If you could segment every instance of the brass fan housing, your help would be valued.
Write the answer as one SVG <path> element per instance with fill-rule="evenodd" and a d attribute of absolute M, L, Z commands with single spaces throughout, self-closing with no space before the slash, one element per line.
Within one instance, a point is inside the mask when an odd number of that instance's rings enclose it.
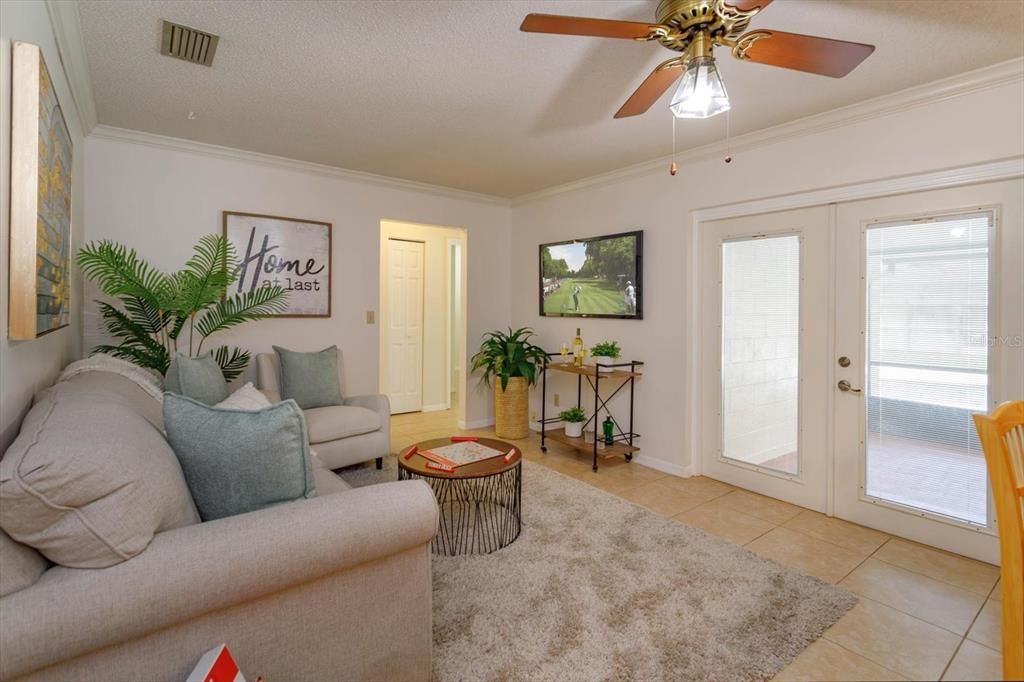
<path fill-rule="evenodd" d="M 705 34 L 713 44 L 733 47 L 736 39 L 743 34 L 758 9 L 741 10 L 726 4 L 725 0 L 661 0 L 657 9 L 657 22 L 668 29 L 659 27 L 653 30 L 649 36 L 641 39 L 657 41 L 665 47 L 678 52 L 687 52 L 698 35 Z"/>

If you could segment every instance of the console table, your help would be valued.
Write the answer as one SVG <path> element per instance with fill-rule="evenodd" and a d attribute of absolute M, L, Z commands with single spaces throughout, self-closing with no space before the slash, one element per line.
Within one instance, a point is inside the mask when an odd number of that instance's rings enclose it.
<path fill-rule="evenodd" d="M 571 362 L 554 362 L 550 360 L 561 354 L 547 353 L 542 368 L 541 378 L 542 392 L 540 431 L 542 452 L 547 452 L 546 440 L 550 439 L 584 452 L 592 451 L 592 470 L 598 472 L 598 454 L 604 457 L 623 456 L 628 463 L 634 454 L 640 450 L 633 443 L 640 435 L 634 431 L 634 387 L 636 379 L 643 375 L 637 370 L 645 364 L 637 360 L 620 363 L 577 366 Z M 564 428 L 550 429 L 549 425 L 562 422 L 559 416 L 547 418 L 547 377 L 549 370 L 575 375 L 577 379 L 577 397 L 576 406 L 582 408 L 582 392 L 584 378 L 594 393 L 593 413 L 584 424 L 583 431 L 593 422 L 595 437 L 593 443 L 587 443 L 584 437 L 570 437 L 565 434 Z M 629 414 L 625 430 L 612 413 L 608 404 L 624 387 L 629 389 Z M 615 435 L 613 444 L 605 444 L 598 417 L 602 410 L 610 416 L 615 425 Z M 609 385 L 615 387 L 606 398 L 601 396 L 601 387 Z"/>

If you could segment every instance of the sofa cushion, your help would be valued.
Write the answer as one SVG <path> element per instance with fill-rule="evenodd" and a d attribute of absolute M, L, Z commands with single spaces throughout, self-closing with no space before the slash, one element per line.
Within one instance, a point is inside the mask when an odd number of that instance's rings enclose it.
<path fill-rule="evenodd" d="M 167 391 L 186 396 L 209 405 L 215 404 L 228 398 L 228 388 L 221 369 L 211 352 L 196 358 L 182 352 L 176 352 L 172 358 L 165 377 L 165 387 Z"/>
<path fill-rule="evenodd" d="M 342 404 L 342 396 L 339 378 L 339 354 L 336 345 L 317 352 L 299 352 L 275 346 L 274 350 L 279 358 L 280 376 L 280 394 L 282 399 L 294 399 L 302 409 L 308 409 Z"/>
<path fill-rule="evenodd" d="M 164 403 L 164 420 L 168 439 L 180 462 L 200 515 L 204 521 L 214 520 L 316 495 L 308 442 L 302 410 L 291 399 L 257 411 L 218 409 L 184 396 L 166 393 Z"/>
<path fill-rule="evenodd" d="M 380 416 L 375 412 L 362 407 L 350 406 L 330 406 L 305 410 L 305 416 L 311 443 L 321 443 L 346 438 L 376 431 L 381 428 Z"/>
<path fill-rule="evenodd" d="M 146 409 L 155 401 L 129 379 L 104 377 L 103 382 L 82 375 L 73 381 L 61 382 L 41 393 L 22 423 L 20 434 L 0 462 L 0 527 L 15 540 L 35 548 L 55 563 L 78 568 L 97 568 L 115 565 L 143 551 L 157 532 L 194 523 L 199 520 L 176 457 Z"/>
<path fill-rule="evenodd" d="M 12 540 L 5 532 L 0 531 L 0 598 L 7 595 L 33 585 L 48 568 L 50 564 L 37 550 Z"/>

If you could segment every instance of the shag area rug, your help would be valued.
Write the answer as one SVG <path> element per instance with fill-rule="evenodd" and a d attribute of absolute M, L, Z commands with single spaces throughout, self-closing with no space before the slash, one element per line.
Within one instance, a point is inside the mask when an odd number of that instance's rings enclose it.
<path fill-rule="evenodd" d="M 523 532 L 513 544 L 487 556 L 433 557 L 434 677 L 438 681 L 473 680 L 767 680 L 774 676 L 858 601 L 849 592 L 755 555 L 731 543 L 530 462 L 523 461 Z M 397 479 L 395 460 L 389 457 L 385 470 L 378 472 L 372 465 L 339 471 L 353 487 Z"/>

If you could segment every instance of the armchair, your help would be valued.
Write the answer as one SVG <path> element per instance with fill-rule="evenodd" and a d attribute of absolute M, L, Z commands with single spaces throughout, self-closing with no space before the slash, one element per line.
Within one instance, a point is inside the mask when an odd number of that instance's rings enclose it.
<path fill-rule="evenodd" d="M 313 408 L 304 410 L 310 442 L 322 462 L 330 469 L 336 469 L 354 464 L 375 460 L 378 469 L 382 468 L 383 457 L 390 453 L 390 404 L 386 395 L 372 395 L 344 396 L 342 405 Z M 256 356 L 258 388 L 273 402 L 280 401 L 280 364 L 276 353 L 263 353 Z M 342 354 L 339 350 L 339 378 L 343 397 L 345 385 Z"/>

